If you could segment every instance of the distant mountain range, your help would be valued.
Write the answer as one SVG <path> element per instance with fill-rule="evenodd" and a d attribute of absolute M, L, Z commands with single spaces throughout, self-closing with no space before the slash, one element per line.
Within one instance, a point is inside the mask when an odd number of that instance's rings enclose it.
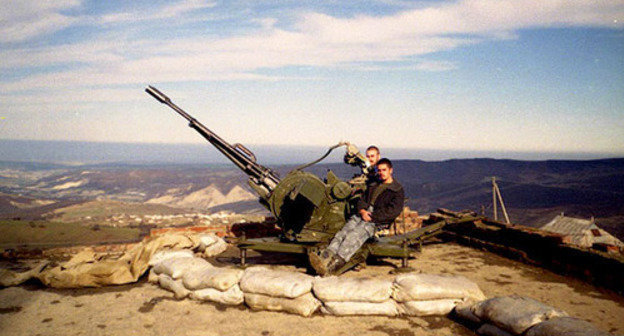
<path fill-rule="evenodd" d="M 404 185 L 408 199 L 406 204 L 422 213 L 432 212 L 441 207 L 457 210 L 468 209 L 480 212 L 483 207 L 487 216 L 492 216 L 492 176 L 496 178 L 512 222 L 533 226 L 545 224 L 562 211 L 568 215 L 586 218 L 595 217 L 598 224 L 621 237 L 624 238 L 624 159 L 615 159 L 576 161 L 551 160 L 547 161 L 527 161 L 484 159 L 456 159 L 447 161 L 431 162 L 415 160 L 398 160 L 394 162 L 396 178 Z M 318 174 L 329 167 L 343 176 L 347 175 L 348 166 L 335 164 L 315 167 L 314 171 Z"/>
<path fill-rule="evenodd" d="M 230 163 L 207 142 L 203 142 L 198 134 L 198 143 L 188 144 L 144 143 L 127 143 L 72 141 L 10 140 L 0 138 L 0 158 L 4 161 L 80 164 L 122 163 L 127 164 L 211 164 Z M 615 153 L 576 153 L 554 152 L 521 152 L 446 150 L 406 148 L 382 148 L 383 156 L 399 159 L 442 160 L 453 158 L 473 158 L 480 157 L 528 160 L 561 159 L 582 160 L 608 158 L 622 156 Z M 263 145 L 246 144 L 256 155 L 261 163 L 271 165 L 300 164 L 312 161 L 322 155 L 332 143 L 325 146 Z M 336 150 L 324 162 L 342 162 L 343 150 Z M 360 150 L 366 148 L 367 144 L 360 144 Z M 233 142 L 237 139 L 225 139 Z"/>
<path fill-rule="evenodd" d="M 442 207 L 454 210 L 471 209 L 478 212 L 484 209 L 487 216 L 492 216 L 492 176 L 496 177 L 512 222 L 533 226 L 544 224 L 560 213 L 584 218 L 595 217 L 598 224 L 620 238 L 624 238 L 624 159 L 615 159 L 572 161 L 529 161 L 482 159 L 456 159 L 444 161 L 395 160 L 395 175 L 405 188 L 409 207 L 422 213 L 428 213 Z M 0 162 L 0 215 L 4 217 L 41 213 L 43 209 L 95 199 L 110 199 L 127 202 L 154 203 L 179 208 L 222 210 L 234 210 L 238 212 L 262 211 L 246 184 L 246 177 L 231 165 L 140 165 L 116 164 L 80 166 L 10 162 Z M 323 177 L 329 168 L 343 179 L 347 179 L 357 172 L 355 168 L 339 163 L 314 165 L 306 170 Z M 283 176 L 295 166 L 283 165 L 275 168 Z"/>

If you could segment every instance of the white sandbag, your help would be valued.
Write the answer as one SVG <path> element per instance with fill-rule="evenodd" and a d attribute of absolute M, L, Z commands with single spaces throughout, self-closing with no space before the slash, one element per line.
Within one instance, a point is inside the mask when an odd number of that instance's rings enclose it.
<path fill-rule="evenodd" d="M 383 302 L 389 299 L 392 293 L 392 281 L 367 278 L 350 278 L 331 276 L 333 277 L 318 278 L 313 281 L 313 291 L 316 297 L 325 302 Z"/>
<path fill-rule="evenodd" d="M 200 244 L 200 250 L 202 250 L 205 257 L 211 257 L 216 256 L 222 253 L 227 249 L 228 245 L 226 241 L 216 235 L 212 234 L 212 243 L 208 244 Z M 205 235 L 199 238 L 201 240 Z"/>
<path fill-rule="evenodd" d="M 321 311 L 326 314 L 341 316 L 358 315 L 372 315 L 395 316 L 399 315 L 397 304 L 394 300 L 390 299 L 381 303 L 365 302 L 323 302 L 323 307 L 321 307 Z"/>
<path fill-rule="evenodd" d="M 525 334 L 527 336 L 610 336 L 611 334 L 597 329 L 590 323 L 576 318 L 568 317 L 557 317 L 541 323 L 537 324 L 529 329 Z"/>
<path fill-rule="evenodd" d="M 514 335 L 494 325 L 490 324 L 483 324 L 478 330 L 477 328 L 477 333 L 481 335 L 488 336 L 514 336 Z"/>
<path fill-rule="evenodd" d="M 167 259 L 176 258 L 193 258 L 194 256 L 193 252 L 189 249 L 177 250 L 172 250 L 166 249 L 164 250 L 160 250 L 154 253 L 150 259 L 148 263 L 149 266 L 153 266 Z"/>
<path fill-rule="evenodd" d="M 244 303 L 244 295 L 239 286 L 235 285 L 224 291 L 221 291 L 217 289 L 211 288 L 206 288 L 193 291 L 190 294 L 190 298 L 201 301 L 208 301 L 215 302 L 227 305 L 238 305 Z"/>
<path fill-rule="evenodd" d="M 207 247 L 212 245 L 216 243 L 220 240 L 223 240 L 215 234 L 213 233 L 205 233 L 207 234 L 202 234 L 198 236 L 199 242 L 198 250 L 200 251 L 204 251 Z"/>
<path fill-rule="evenodd" d="M 419 316 L 442 315 L 446 315 L 450 313 L 461 300 L 459 299 L 442 299 L 438 300 L 410 301 L 398 303 L 399 310 L 402 314 L 410 316 Z"/>
<path fill-rule="evenodd" d="M 526 330 L 534 325 L 552 318 L 566 315 L 564 312 L 527 297 L 515 296 L 497 297 L 480 302 L 471 307 L 473 312 L 478 318 L 488 321 L 505 330 L 517 334 L 521 334 Z"/>
<path fill-rule="evenodd" d="M 261 294 L 248 293 L 244 293 L 245 302 L 251 309 L 256 310 L 282 311 L 307 317 L 311 315 L 321 306 L 321 302 L 313 296 L 311 292 L 305 294 L 295 298 L 274 297 Z"/>
<path fill-rule="evenodd" d="M 153 268 L 151 268 L 148 274 L 147 282 L 154 284 L 158 283 L 159 279 L 159 275 L 155 272 Z"/>
<path fill-rule="evenodd" d="M 201 258 L 195 258 L 177 257 L 164 260 L 153 266 L 154 271 L 158 274 L 166 274 L 175 279 L 178 279 L 182 277 L 184 273 L 190 270 L 200 268 L 210 267 L 211 265 L 209 262 Z"/>
<path fill-rule="evenodd" d="M 476 283 L 462 276 L 440 275 L 430 274 L 408 273 L 396 277 L 394 283 L 395 289 L 393 293 L 393 298 L 399 302 L 445 299 L 461 299 L 477 301 L 485 300 L 485 296 Z"/>
<path fill-rule="evenodd" d="M 186 297 L 190 294 L 190 291 L 184 287 L 181 280 L 172 279 L 169 275 L 165 274 L 160 274 L 158 284 L 163 288 L 173 292 L 176 299 L 182 299 Z"/>
<path fill-rule="evenodd" d="M 272 270 L 262 267 L 253 267 L 245 270 L 244 274 L 240 282 L 241 289 L 246 293 L 251 293 L 262 294 L 277 297 L 295 298 L 310 292 L 312 287 L 312 283 L 314 277 L 304 274 L 296 272 Z"/>
<path fill-rule="evenodd" d="M 244 271 L 241 269 L 222 267 L 207 266 L 189 270 L 182 275 L 182 280 L 186 288 L 191 290 L 195 290 L 207 288 L 212 288 L 224 291 L 239 283 L 243 275 Z"/>

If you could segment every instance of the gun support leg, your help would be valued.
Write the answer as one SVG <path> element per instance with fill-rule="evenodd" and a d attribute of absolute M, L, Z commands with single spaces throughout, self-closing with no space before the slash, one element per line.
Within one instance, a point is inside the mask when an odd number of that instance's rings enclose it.
<path fill-rule="evenodd" d="M 246 265 L 246 261 L 247 249 L 245 248 L 240 248 L 240 259 L 241 267 L 245 267 Z M 243 228 L 242 232 L 241 241 L 246 241 L 246 232 Z"/>
<path fill-rule="evenodd" d="M 409 259 L 410 255 L 409 242 L 404 240 L 401 244 L 403 251 L 401 259 L 401 267 L 398 267 L 390 271 L 390 274 L 397 274 L 402 273 L 413 272 L 414 270 L 413 268 L 409 267 Z"/>
<path fill-rule="evenodd" d="M 244 248 L 240 250 L 240 258 L 241 266 L 244 267 L 246 266 L 246 258 L 247 250 L 248 249 Z"/>
<path fill-rule="evenodd" d="M 402 258 L 402 267 L 405 268 L 409 267 L 409 254 L 407 242 L 404 241 L 402 245 L 404 254 Z"/>

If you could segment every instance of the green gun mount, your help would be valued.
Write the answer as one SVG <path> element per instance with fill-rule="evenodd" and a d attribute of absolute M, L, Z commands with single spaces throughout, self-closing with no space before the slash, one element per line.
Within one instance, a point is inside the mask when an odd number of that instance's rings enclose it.
<path fill-rule="evenodd" d="M 341 146 L 346 146 L 345 163 L 365 168 L 365 159 L 352 144 L 343 142 L 331 147 L 323 157 L 311 163 L 297 167 L 281 179 L 270 169 L 257 163 L 255 155 L 241 144 L 231 145 L 172 102 L 170 98 L 152 86 L 148 86 L 145 91 L 163 104 L 167 105 L 187 120 L 190 127 L 194 129 L 240 169 L 249 176 L 248 184 L 259 196 L 259 202 L 274 215 L 282 232 L 281 237 L 246 239 L 244 234 L 236 243 L 241 252 L 241 264 L 245 264 L 247 250 L 304 254 L 316 253 L 319 249 L 327 245 L 333 236 L 345 225 L 346 219 L 353 214 L 356 202 L 361 193 L 352 185 L 339 179 L 333 172 L 328 171 L 325 181 L 303 169 L 322 160 L 334 149 Z M 440 222 L 432 225 L 397 236 L 384 237 L 368 241 L 343 268 L 335 272 L 339 274 L 366 260 L 368 256 L 402 258 L 404 267 L 407 267 L 407 260 L 417 249 L 413 247 L 421 244 L 423 240 L 441 232 L 446 222 Z"/>

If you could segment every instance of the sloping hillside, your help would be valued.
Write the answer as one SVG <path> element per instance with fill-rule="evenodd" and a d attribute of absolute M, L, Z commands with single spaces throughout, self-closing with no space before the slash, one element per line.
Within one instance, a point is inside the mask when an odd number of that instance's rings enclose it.
<path fill-rule="evenodd" d="M 168 190 L 165 194 L 158 197 L 147 200 L 146 203 L 165 204 L 174 207 L 192 209 L 205 209 L 222 205 L 244 201 L 255 200 L 257 196 L 237 185 L 236 185 L 224 195 L 214 184 L 206 187 L 189 193 L 182 190 L 176 189 Z"/>
<path fill-rule="evenodd" d="M 395 176 L 405 187 L 408 205 L 422 213 L 432 212 L 441 207 L 457 210 L 468 209 L 479 211 L 484 208 L 486 215 L 492 215 L 491 177 L 496 177 L 513 222 L 533 226 L 545 223 L 561 212 L 583 218 L 596 217 L 598 224 L 619 237 L 624 239 L 624 227 L 621 220 L 624 214 L 624 159 L 580 161 L 526 161 L 483 159 L 462 159 L 434 162 L 415 160 L 395 160 Z M 126 202 L 146 202 L 166 205 L 177 208 L 256 211 L 263 208 L 255 202 L 256 196 L 246 185 L 247 177 L 232 165 L 205 166 L 201 165 L 167 165 L 137 166 L 120 165 L 77 167 L 53 165 L 49 167 L 9 165 L 0 165 L 1 176 L 0 191 L 13 197 L 27 197 L 46 200 L 82 202 L 95 199 L 108 199 Z M 314 165 L 306 170 L 323 177 L 329 168 L 343 179 L 350 179 L 358 170 L 353 167 L 338 163 Z M 13 201 L 0 197 L 0 209 L 3 213 L 19 210 L 12 202 L 25 204 L 32 201 Z M 280 166 L 275 168 L 283 177 L 294 166 Z M 40 208 L 32 207 L 30 211 L 34 213 Z"/>
<path fill-rule="evenodd" d="M 486 215 L 492 216 L 492 191 L 491 178 L 495 176 L 499 185 L 507 208 L 514 223 L 536 226 L 547 222 L 562 211 L 569 215 L 587 218 L 595 216 L 599 225 L 624 239 L 624 223 L 620 220 L 624 214 L 624 159 L 616 159 L 581 161 L 526 161 L 483 159 L 463 159 L 436 162 L 428 162 L 416 160 L 395 160 L 394 165 L 395 176 L 405 187 L 408 205 L 422 213 L 432 212 L 441 207 L 458 210 L 471 209 L 480 212 L 483 206 Z M 348 178 L 357 170 L 342 164 L 318 165 L 308 170 L 323 176 L 327 169 L 331 169 L 343 178 Z"/>

